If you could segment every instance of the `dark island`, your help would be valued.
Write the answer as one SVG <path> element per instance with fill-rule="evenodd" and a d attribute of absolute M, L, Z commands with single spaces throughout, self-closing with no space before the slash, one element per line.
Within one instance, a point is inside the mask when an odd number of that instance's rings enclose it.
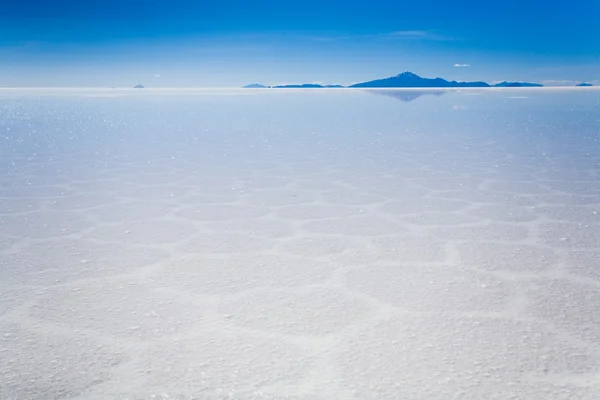
<path fill-rule="evenodd" d="M 509 82 L 506 81 L 493 85 L 495 87 L 543 87 L 543 85 L 541 84 L 525 82 Z"/>
<path fill-rule="evenodd" d="M 291 85 L 286 85 L 270 86 L 268 87 L 277 88 L 300 88 L 304 89 L 309 88 L 342 88 L 345 86 L 339 85 L 330 85 L 310 84 L 293 84 Z"/>
<path fill-rule="evenodd" d="M 324 88 L 324 86 L 323 85 L 315 84 L 293 84 L 289 85 L 284 85 L 272 86 L 272 88 Z"/>
<path fill-rule="evenodd" d="M 582 83 L 575 85 L 578 87 L 589 87 L 593 86 L 593 84 L 587 83 Z"/>
<path fill-rule="evenodd" d="M 499 87 L 542 87 L 543 85 L 535 83 L 523 82 L 510 82 L 506 81 L 493 85 L 481 81 L 469 82 L 449 81 L 442 78 L 423 78 L 411 72 L 403 72 L 401 74 L 391 77 L 354 84 L 346 87 L 351 88 L 448 88 L 476 88 Z M 344 88 L 345 86 L 339 85 L 297 84 L 270 86 L 255 83 L 250 85 L 244 86 L 244 88 L 298 88 L 302 89 L 313 88 Z M 586 86 L 589 84 L 583 84 L 580 86 Z"/>
<path fill-rule="evenodd" d="M 267 88 L 267 86 L 261 84 L 255 83 L 244 86 L 243 88 Z"/>
<path fill-rule="evenodd" d="M 132 88 L 137 89 L 141 89 L 146 88 L 142 85 L 140 84 L 137 85 Z"/>
<path fill-rule="evenodd" d="M 439 77 L 434 79 L 428 78 L 423 78 L 411 72 L 405 72 L 393 77 L 392 77 L 355 84 L 350 86 L 352 88 L 424 88 L 454 88 L 485 87 L 490 87 L 490 85 L 484 82 L 466 82 L 448 81 Z"/>

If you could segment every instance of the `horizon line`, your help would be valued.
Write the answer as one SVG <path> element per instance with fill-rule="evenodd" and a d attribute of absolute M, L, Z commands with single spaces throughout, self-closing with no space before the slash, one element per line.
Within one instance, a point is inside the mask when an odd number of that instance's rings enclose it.
<path fill-rule="evenodd" d="M 326 90 L 330 91 L 335 90 L 437 90 L 515 90 L 513 89 L 522 90 L 566 89 L 600 89 L 600 85 L 589 86 L 565 85 L 545 85 L 538 87 L 497 87 L 493 86 L 485 87 L 346 87 L 322 87 L 316 88 L 284 87 L 276 87 L 250 88 L 234 86 L 211 87 L 201 86 L 176 86 L 133 88 L 135 87 L 116 87 L 94 86 L 0 86 L 0 90 L 104 90 L 108 91 L 117 90 L 125 90 L 137 92 L 142 92 L 150 90 L 242 90 L 246 91 L 253 90 L 266 90 L 270 89 L 281 90 L 307 90 L 311 91 Z"/>

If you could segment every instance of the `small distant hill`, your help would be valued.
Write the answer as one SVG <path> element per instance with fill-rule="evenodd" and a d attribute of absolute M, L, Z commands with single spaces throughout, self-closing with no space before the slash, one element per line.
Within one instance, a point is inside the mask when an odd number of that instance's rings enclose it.
<path fill-rule="evenodd" d="M 495 87 L 542 87 L 545 85 L 535 83 L 523 82 L 509 82 L 506 81 L 493 85 Z"/>
<path fill-rule="evenodd" d="M 290 85 L 285 85 L 271 86 L 274 88 L 323 88 L 327 87 L 319 84 L 292 84 Z"/>
<path fill-rule="evenodd" d="M 253 84 L 247 85 L 242 88 L 344 88 L 344 86 L 336 84 L 334 85 L 306 84 L 297 84 L 283 85 L 271 86 L 267 86 L 260 84 Z"/>
<path fill-rule="evenodd" d="M 490 87 L 490 85 L 484 82 L 466 82 L 448 81 L 439 77 L 434 79 L 428 78 L 423 78 L 411 72 L 405 72 L 393 77 L 392 77 L 354 84 L 354 85 L 349 86 L 355 88 L 409 88 L 413 87 L 426 88 L 437 88 L 480 87 Z"/>
<path fill-rule="evenodd" d="M 133 87 L 133 88 L 137 89 L 141 89 L 145 88 L 143 85 L 139 84 Z"/>
<path fill-rule="evenodd" d="M 593 86 L 593 84 L 587 83 L 579 83 L 581 84 L 577 84 L 576 86 L 581 87 L 589 87 Z"/>

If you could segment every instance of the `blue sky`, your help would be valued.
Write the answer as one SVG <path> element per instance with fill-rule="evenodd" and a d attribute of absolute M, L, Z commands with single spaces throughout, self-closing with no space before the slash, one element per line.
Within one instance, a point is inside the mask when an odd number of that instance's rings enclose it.
<path fill-rule="evenodd" d="M 302 1 L 180 0 L 90 0 L 86 1 L 66 0 L 0 0 L 0 86 L 131 86 L 138 83 L 151 87 L 186 86 L 235 87 L 254 82 L 269 84 L 319 82 L 346 84 L 390 76 L 408 70 L 427 77 L 439 76 L 459 80 L 526 80 L 557 84 L 600 80 L 600 0 L 549 1 L 531 0 L 488 1 L 484 0 L 348 1 L 306 0 Z"/>

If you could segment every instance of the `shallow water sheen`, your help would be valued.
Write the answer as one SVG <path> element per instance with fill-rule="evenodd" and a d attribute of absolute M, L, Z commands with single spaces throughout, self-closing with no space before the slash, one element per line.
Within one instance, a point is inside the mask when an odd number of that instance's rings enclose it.
<path fill-rule="evenodd" d="M 0 90 L 0 399 L 407 399 L 598 400 L 600 391 L 600 91 L 532 89 L 436 91 L 358 90 L 287 90 L 189 91 L 149 90 Z"/>

